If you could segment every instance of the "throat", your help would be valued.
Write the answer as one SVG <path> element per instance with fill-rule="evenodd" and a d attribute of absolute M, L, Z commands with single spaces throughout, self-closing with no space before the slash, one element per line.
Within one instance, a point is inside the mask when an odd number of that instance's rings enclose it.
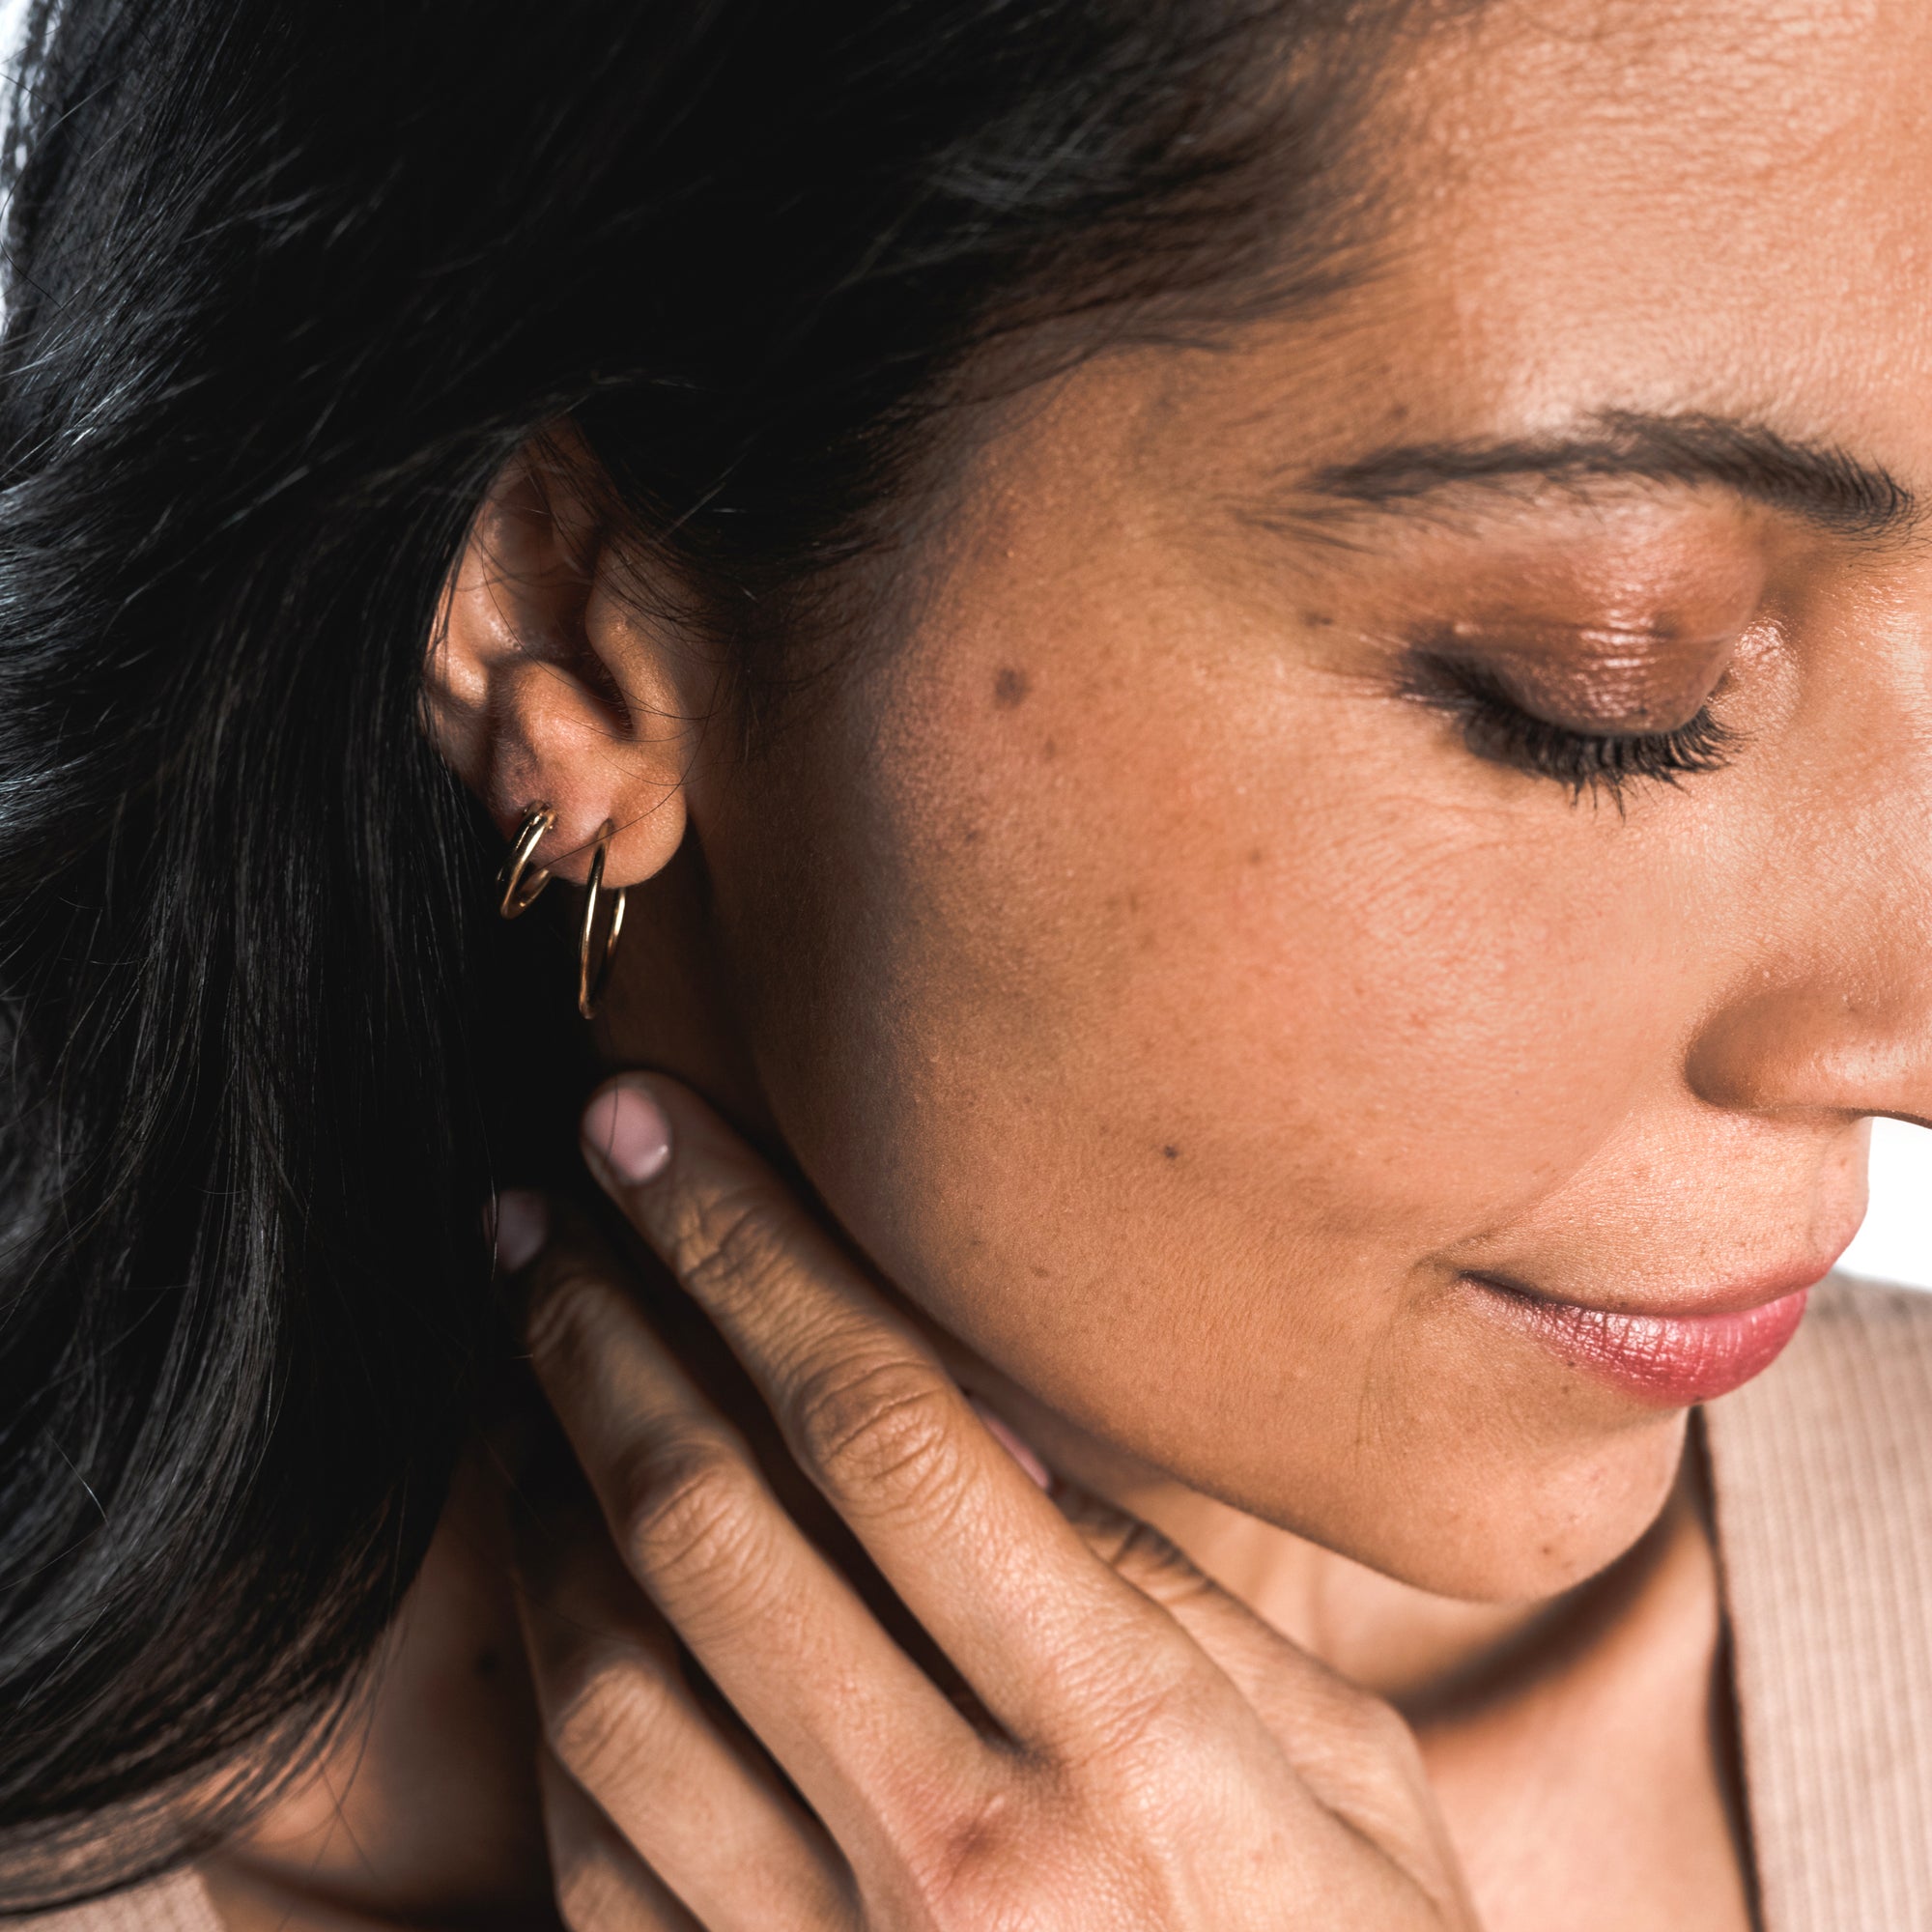
<path fill-rule="evenodd" d="M 1461 1603 L 1414 1589 L 1218 1503 L 1158 1484 L 1124 1487 L 1109 1498 L 1156 1525 L 1210 1576 L 1292 1639 L 1401 1711 L 1415 1731 L 1434 1790 L 1488 1932 L 1527 1932 L 1559 1922 L 1578 1932 L 1640 1924 L 1687 1924 L 1747 1932 L 1750 1922 L 1747 1845 L 1715 1549 L 1695 1433 L 1674 1488 L 1652 1528 L 1616 1563 L 1558 1597 L 1525 1606 Z"/>
<path fill-rule="evenodd" d="M 1161 1531 L 1206 1574 L 1301 1648 L 1362 1687 L 1388 1700 L 1415 1722 L 1469 1687 L 1492 1678 L 1535 1647 L 1539 1633 L 1564 1616 L 1568 1597 L 1549 1603 L 1494 1605 L 1461 1601 L 1418 1589 L 1312 1542 L 1177 1484 L 1130 1482 L 1109 1487 L 1108 1499 Z"/>

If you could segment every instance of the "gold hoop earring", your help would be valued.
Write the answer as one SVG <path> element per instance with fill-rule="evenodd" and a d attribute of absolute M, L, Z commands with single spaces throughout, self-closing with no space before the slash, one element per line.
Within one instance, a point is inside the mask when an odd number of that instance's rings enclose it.
<path fill-rule="evenodd" d="M 603 877 L 609 845 L 615 829 L 613 821 L 607 818 L 600 827 L 587 880 L 580 941 L 579 1009 L 583 1019 L 594 1019 L 623 922 L 627 894 L 626 888 L 614 888 L 611 917 L 594 971 L 592 965 L 593 941 L 598 901 L 603 893 Z"/>
<path fill-rule="evenodd" d="M 527 805 L 520 831 L 497 876 L 499 917 L 512 921 L 526 911 L 550 882 L 552 875 L 548 868 L 526 869 L 538 844 L 556 824 L 555 812 L 546 802 Z"/>

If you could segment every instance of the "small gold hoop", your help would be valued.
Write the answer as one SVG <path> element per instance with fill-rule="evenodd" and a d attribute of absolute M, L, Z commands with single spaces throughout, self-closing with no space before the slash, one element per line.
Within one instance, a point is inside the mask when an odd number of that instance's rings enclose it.
<path fill-rule="evenodd" d="M 585 1020 L 594 1018 L 608 977 L 611 962 L 622 926 L 627 895 L 626 888 L 613 888 L 610 922 L 594 970 L 592 964 L 593 943 L 598 903 L 604 892 L 603 877 L 609 845 L 615 829 L 613 821 L 607 818 L 599 829 L 588 875 L 580 940 L 579 1011 Z"/>
<path fill-rule="evenodd" d="M 526 869 L 537 846 L 555 825 L 555 812 L 548 803 L 533 803 L 526 808 L 521 828 L 497 880 L 500 893 L 498 911 L 503 920 L 514 920 L 526 911 L 550 882 L 552 875 L 548 868 Z"/>

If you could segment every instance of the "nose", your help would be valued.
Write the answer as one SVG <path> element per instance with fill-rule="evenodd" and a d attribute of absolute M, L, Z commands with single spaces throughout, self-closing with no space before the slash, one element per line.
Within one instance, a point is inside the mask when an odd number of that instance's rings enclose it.
<path fill-rule="evenodd" d="M 1840 754 L 1821 768 L 1821 781 L 1773 816 L 1754 844 L 1754 882 L 1744 896 L 1724 988 L 1690 1040 L 1685 1068 L 1690 1090 L 1712 1106 L 1762 1115 L 1896 1116 L 1923 1123 L 1932 1118 L 1932 763 L 1914 727 L 1909 744 L 1865 745 L 1865 758 Z M 1896 706 L 1894 731 L 1916 707 Z"/>
<path fill-rule="evenodd" d="M 1714 837 L 1698 876 L 1725 897 L 1696 901 L 1718 966 L 1682 1062 L 1690 1088 L 1707 1103 L 1731 1111 L 1844 1122 L 1886 1115 L 1932 1125 L 1932 545 L 1888 562 L 1878 576 L 1819 603 L 1804 636 L 1804 665 L 1747 830 L 1734 821 L 1735 844 Z"/>
<path fill-rule="evenodd" d="M 1687 1057 L 1687 1076 L 1693 1093 L 1713 1106 L 1756 1113 L 1895 1116 L 1932 1125 L 1932 948 L 1920 951 L 1918 969 L 1875 977 L 1867 960 L 1855 978 L 1849 961 L 1839 973 L 1814 968 L 1735 994 L 1701 1027 Z"/>
<path fill-rule="evenodd" d="M 1781 748 L 1776 786 L 1762 794 L 1764 812 L 1720 868 L 1737 896 L 1712 912 L 1728 958 L 1685 1053 L 1684 1070 L 1691 1091 L 1713 1106 L 1746 1113 L 1846 1121 L 1884 1115 L 1932 1124 L 1932 560 L 1915 561 L 1896 586 L 1896 622 L 1874 623 L 1861 604 L 1850 622 L 1818 631 L 1815 673 Z"/>

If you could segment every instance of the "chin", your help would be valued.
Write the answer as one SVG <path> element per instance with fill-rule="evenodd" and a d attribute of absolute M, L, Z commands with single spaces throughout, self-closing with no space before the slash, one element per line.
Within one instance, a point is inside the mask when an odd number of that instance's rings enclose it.
<path fill-rule="evenodd" d="M 1499 1605 L 1544 1601 L 1577 1586 L 1626 1554 L 1657 1521 L 1677 1483 L 1684 1455 L 1688 1412 L 1679 1409 L 1621 1435 L 1592 1453 L 1576 1451 L 1549 1463 L 1459 1470 L 1451 1481 L 1418 1472 L 1406 1504 L 1362 1513 L 1336 1537 L 1316 1533 L 1315 1539 L 1411 1587 L 1439 1596 Z M 1263 1513 L 1285 1527 L 1311 1534 L 1305 1518 L 1287 1507 Z"/>

